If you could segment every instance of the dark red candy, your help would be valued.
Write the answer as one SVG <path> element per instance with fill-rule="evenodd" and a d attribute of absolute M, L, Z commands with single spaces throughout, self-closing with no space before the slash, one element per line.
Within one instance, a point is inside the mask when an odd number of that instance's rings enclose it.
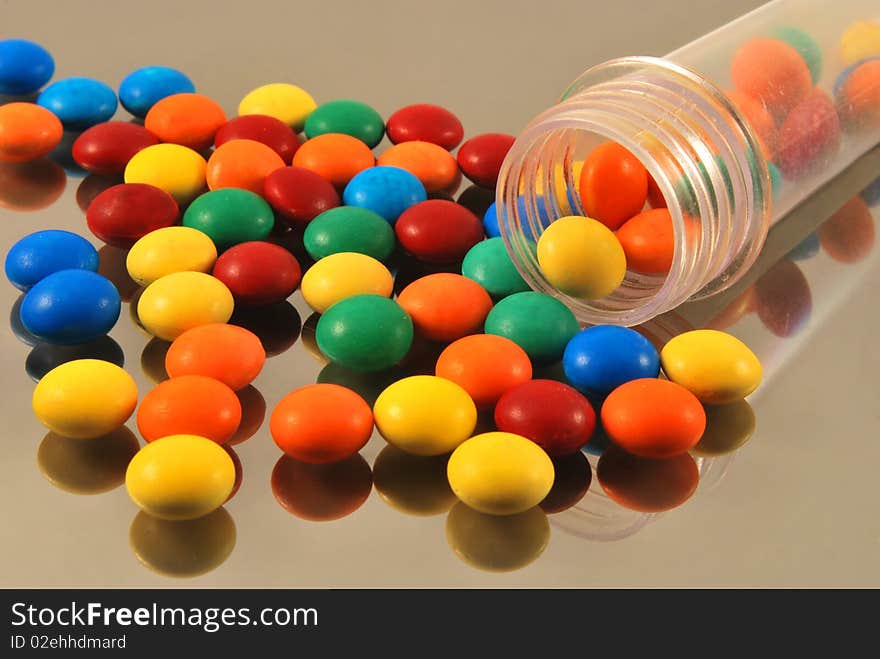
<path fill-rule="evenodd" d="M 597 423 L 595 413 L 587 399 L 574 388 L 556 381 L 539 379 L 524 383 L 510 390 L 501 397 L 496 406 L 494 417 L 499 431 L 514 433 L 534 441 L 553 457 L 568 455 L 577 451 L 589 441 Z"/>
<path fill-rule="evenodd" d="M 468 250 L 483 239 L 483 227 L 480 221 L 471 211 L 452 201 L 434 199 L 418 203 L 402 213 L 395 224 L 395 232 L 400 243 L 404 249 L 421 261 L 432 263 L 452 263 L 463 259 Z"/>
<path fill-rule="evenodd" d="M 439 106 L 430 104 L 415 104 L 399 109 L 389 117 L 386 123 L 386 132 L 391 142 L 395 144 L 410 141 L 420 141 L 429 142 L 440 146 L 448 150 L 452 150 L 462 141 L 464 133 L 463 127 L 459 119 L 449 111 Z"/>
<path fill-rule="evenodd" d="M 79 166 L 92 173 L 104 175 L 122 174 L 128 162 L 136 153 L 145 148 L 159 143 L 159 139 L 144 127 L 132 123 L 120 121 L 110 121 L 93 126 L 82 133 L 74 142 L 72 148 L 72 157 Z"/>
<path fill-rule="evenodd" d="M 789 179 L 797 178 L 814 171 L 819 168 L 836 153 L 840 143 L 840 124 L 838 114 L 830 97 L 823 91 L 816 89 L 804 100 L 794 107 L 783 122 L 778 133 L 777 144 L 776 163 L 784 176 Z"/>
<path fill-rule="evenodd" d="M 289 164 L 300 145 L 297 135 L 287 124 L 273 117 L 265 115 L 252 114 L 238 117 L 229 121 L 220 128 L 215 135 L 215 148 L 227 142 L 236 139 L 247 139 L 259 142 L 273 149 L 282 159 L 285 163 Z"/>
<path fill-rule="evenodd" d="M 167 192 L 151 185 L 139 183 L 123 183 L 109 188 L 97 195 L 88 207 L 86 218 L 90 230 L 101 240 L 116 247 L 124 249 L 130 248 L 138 239 L 155 230 L 173 225 L 177 222 L 179 211 L 177 203 Z"/>
<path fill-rule="evenodd" d="M 488 188 L 495 188 L 502 162 L 515 141 L 514 137 L 510 135 L 497 133 L 488 133 L 473 137 L 466 141 L 458 151 L 457 158 L 460 169 L 465 176 L 476 184 Z"/>
<path fill-rule="evenodd" d="M 300 265 L 290 252 L 275 244 L 259 241 L 251 241 L 236 245 L 225 251 L 217 260 L 213 269 L 213 275 L 228 287 L 236 302 L 248 305 L 265 305 L 283 301 L 292 294 L 300 283 L 301 275 Z"/>
<path fill-rule="evenodd" d="M 290 166 L 275 170 L 266 178 L 264 186 L 264 197 L 283 220 L 290 224 L 305 225 L 321 213 L 340 205 L 340 199 L 336 190 L 330 182 L 312 171 L 298 167 Z"/>

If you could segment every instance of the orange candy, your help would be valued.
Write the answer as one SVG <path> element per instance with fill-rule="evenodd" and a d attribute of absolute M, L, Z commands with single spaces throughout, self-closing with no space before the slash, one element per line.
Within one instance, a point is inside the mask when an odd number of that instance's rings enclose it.
<path fill-rule="evenodd" d="M 235 393 L 229 387 L 215 379 L 198 375 L 187 375 L 163 381 L 148 393 L 140 404 L 137 415 L 138 430 L 147 442 L 177 434 L 192 434 L 207 438 L 219 443 L 224 443 L 236 433 L 242 417 L 241 405 Z"/>
<path fill-rule="evenodd" d="M 617 231 L 617 236 L 626 256 L 627 267 L 632 270 L 647 274 L 667 274 L 671 266 L 674 253 L 674 230 L 670 212 L 665 208 L 657 208 L 640 213 L 625 222 Z"/>
<path fill-rule="evenodd" d="M 357 173 L 375 165 L 375 159 L 372 152 L 365 143 L 349 135 L 333 133 L 327 133 L 308 140 L 300 146 L 293 158 L 292 165 L 313 171 L 338 188 L 343 188 Z"/>
<path fill-rule="evenodd" d="M 381 166 L 394 166 L 408 171 L 415 175 L 422 183 L 428 193 L 439 192 L 451 189 L 458 179 L 459 171 L 456 159 L 444 148 L 432 143 L 420 141 L 409 141 L 398 144 L 387 149 L 378 159 L 377 164 Z"/>
<path fill-rule="evenodd" d="M 622 223 L 642 210 L 648 194 L 648 173 L 640 161 L 625 148 L 615 142 L 607 142 L 594 149 L 585 161 L 579 180 L 579 191 L 586 213 L 591 218 L 599 221 L 615 231 Z"/>
<path fill-rule="evenodd" d="M 207 161 L 206 176 L 208 188 L 212 190 L 220 188 L 239 188 L 249 190 L 259 195 L 263 194 L 265 178 L 273 172 L 285 166 L 283 159 L 271 148 L 262 143 L 247 139 L 235 139 L 221 145 L 215 150 Z"/>
<path fill-rule="evenodd" d="M 369 440 L 373 430 L 373 414 L 368 404 L 357 394 L 348 388 L 333 384 L 322 383 L 302 387 L 286 395 L 274 409 L 270 419 L 270 431 L 275 442 L 289 457 L 312 464 L 323 464 L 340 461 L 357 453 Z"/>
<path fill-rule="evenodd" d="M 763 103 L 777 121 L 781 120 L 812 90 L 812 81 L 809 68 L 802 56 L 789 44 L 777 39 L 767 38 L 753 38 L 740 47 L 734 55 L 731 64 L 731 77 L 736 90 Z"/>
<path fill-rule="evenodd" d="M 195 327 L 186 331 L 173 341 L 167 352 L 165 362 L 166 371 L 171 378 L 187 375 L 201 375 L 217 379 L 236 391 L 243 388 L 256 378 L 265 363 L 265 351 L 258 337 L 247 329 L 233 325 L 215 323 Z"/>
<path fill-rule="evenodd" d="M 206 96 L 196 93 L 182 93 L 165 97 L 153 105 L 146 115 L 144 126 L 163 142 L 182 145 L 198 151 L 205 150 L 213 144 L 215 134 L 227 121 L 225 113 L 218 103 Z"/>
<path fill-rule="evenodd" d="M 484 334 L 477 334 L 459 339 L 448 346 L 440 355 L 437 361 L 435 374 L 456 383 L 467 391 L 478 407 L 485 408 L 495 405 L 505 392 L 531 379 L 532 375 L 532 366 L 527 354 L 514 342 L 504 337 Z"/>
<path fill-rule="evenodd" d="M 765 158 L 771 159 L 775 151 L 778 134 L 777 126 L 773 116 L 762 101 L 737 91 L 732 91 L 727 94 L 728 98 L 749 123 L 763 146 Z"/>
<path fill-rule="evenodd" d="M 853 264 L 861 261 L 869 255 L 874 248 L 875 238 L 874 218 L 869 207 L 861 196 L 856 196 L 848 201 L 817 229 L 821 246 L 832 259 L 840 263 Z"/>
<path fill-rule="evenodd" d="M 59 119 L 50 111 L 36 104 L 21 102 L 15 102 L 0 105 L 0 162 L 25 162 L 37 159 L 51 152 L 59 143 L 63 134 L 63 128 Z"/>
<path fill-rule="evenodd" d="M 628 382 L 616 388 L 605 400 L 601 409 L 601 420 L 606 433 L 615 443 L 629 453 L 646 458 L 667 458 L 686 452 L 699 442 L 705 430 L 706 418 L 704 408 L 696 396 L 682 386 L 667 380 L 651 378 L 643 378 Z"/>
<path fill-rule="evenodd" d="M 412 318 L 415 329 L 424 337 L 432 341 L 450 342 L 465 336 L 482 331 L 484 321 L 492 307 L 492 301 L 488 293 L 477 283 L 461 275 L 450 273 L 438 273 L 419 278 L 404 288 L 397 300 L 400 305 Z"/>
<path fill-rule="evenodd" d="M 843 101 L 848 121 L 860 127 L 875 128 L 880 127 L 880 60 L 870 60 L 861 64 L 847 77 L 843 87 Z"/>

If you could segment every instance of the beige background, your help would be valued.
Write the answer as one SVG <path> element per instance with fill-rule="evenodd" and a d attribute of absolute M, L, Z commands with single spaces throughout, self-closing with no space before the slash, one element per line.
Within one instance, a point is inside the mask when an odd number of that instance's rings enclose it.
<path fill-rule="evenodd" d="M 757 436 L 731 459 L 703 465 L 706 474 L 695 497 L 680 508 L 649 521 L 638 533 L 612 543 L 578 537 L 595 534 L 599 506 L 615 520 L 635 520 L 602 498 L 596 481 L 579 509 L 552 516 L 548 548 L 528 567 L 501 575 L 479 570 L 462 562 L 446 542 L 443 515 L 427 518 L 405 516 L 388 507 L 375 492 L 352 516 L 330 523 L 305 522 L 288 514 L 274 500 L 267 481 L 279 453 L 265 428 L 236 449 L 245 467 L 243 488 L 227 507 L 237 529 L 235 550 L 222 565 L 200 578 L 173 580 L 141 566 L 129 545 L 128 530 L 136 511 L 122 487 L 98 496 L 76 496 L 54 488 L 37 470 L 36 450 L 45 432 L 29 412 L 32 384 L 22 367 L 29 350 L 7 328 L 0 337 L 4 453 L 0 465 L 0 585 L 14 586 L 879 586 L 880 520 L 876 508 L 876 466 L 880 460 L 877 373 L 880 367 L 876 328 L 880 315 L 875 299 L 880 272 L 876 250 L 860 263 L 843 267 L 822 254 L 800 265 L 811 285 L 813 310 L 809 322 L 794 339 L 776 340 L 752 313 L 733 328 L 762 355 L 768 380 L 752 401 L 759 419 Z M 56 56 L 57 76 L 90 75 L 116 86 L 123 75 L 137 66 L 161 63 L 179 67 L 231 113 L 244 92 L 267 81 L 288 80 L 309 89 L 319 101 L 348 96 L 371 103 L 384 115 L 411 102 L 440 102 L 457 112 L 470 135 L 486 131 L 516 132 L 586 67 L 617 55 L 666 53 L 760 3 L 744 1 L 686 2 L 308 2 L 47 2 L 4 0 L 0 4 L 0 36 L 23 36 L 44 43 Z M 755 277 L 880 171 L 876 154 L 858 170 L 835 183 L 819 202 L 777 231 Z M 80 179 L 71 178 L 62 197 L 46 210 L 23 214 L 0 208 L 0 242 L 4 251 L 22 235 L 48 226 L 88 233 L 73 197 Z M 320 366 L 299 344 L 269 362 L 256 383 L 271 408 L 288 390 L 314 381 Z M 126 363 L 144 393 L 149 387 L 138 363 L 147 338 L 133 326 L 126 307 L 112 335 L 126 351 Z M 731 296 L 682 311 L 696 323 L 713 316 Z M 18 294 L 9 284 L 0 285 L 0 309 L 10 309 Z M 362 453 L 370 464 L 384 444 L 375 437 Z M 293 300 L 304 319 L 309 315 L 298 294 Z"/>

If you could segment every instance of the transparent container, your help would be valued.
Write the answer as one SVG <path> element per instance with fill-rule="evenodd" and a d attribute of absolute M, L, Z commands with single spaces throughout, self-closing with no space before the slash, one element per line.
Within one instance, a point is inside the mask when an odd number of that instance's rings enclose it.
<path fill-rule="evenodd" d="M 880 24 L 880 4 L 875 0 L 776 0 L 662 58 L 634 57 L 610 61 L 589 69 L 570 85 L 557 104 L 534 119 L 520 134 L 501 167 L 496 196 L 500 233 L 518 269 L 533 289 L 561 298 L 585 324 L 638 325 L 687 301 L 704 298 L 730 287 L 752 266 L 761 248 L 770 225 L 880 141 L 880 77 L 860 76 L 860 86 L 846 82 L 857 67 L 873 59 L 872 25 L 851 26 L 868 20 Z M 603 299 L 586 300 L 562 293 L 544 276 L 538 264 L 535 242 L 556 217 L 586 214 L 577 188 L 580 168 L 594 147 L 610 140 L 623 145 L 643 163 L 662 194 L 671 216 L 676 240 L 669 274 L 642 274 L 629 269 L 619 289 Z M 777 78 L 759 92 L 743 82 L 743 71 L 763 73 L 764 66 L 742 67 L 744 49 L 765 38 L 780 41 L 800 54 L 810 74 L 804 89 L 802 69 Z M 739 77 L 732 71 L 739 56 Z M 765 68 L 780 71 L 774 60 Z"/>

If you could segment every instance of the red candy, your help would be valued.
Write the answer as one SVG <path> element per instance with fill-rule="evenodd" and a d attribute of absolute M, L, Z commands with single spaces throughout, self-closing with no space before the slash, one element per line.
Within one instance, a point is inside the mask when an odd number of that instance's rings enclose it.
<path fill-rule="evenodd" d="M 289 223 L 305 225 L 321 213 L 340 205 L 340 198 L 332 183 L 310 170 L 294 166 L 289 166 L 274 171 L 266 179 L 264 187 L 264 197 L 283 220 Z"/>
<path fill-rule="evenodd" d="M 89 228 L 99 239 L 113 246 L 125 249 L 129 248 L 139 239 L 154 230 L 174 225 L 178 218 L 179 211 L 177 203 L 168 193 L 154 186 L 138 183 L 128 183 L 113 186 L 102 192 L 92 201 L 87 210 L 86 217 Z"/>
<path fill-rule="evenodd" d="M 225 143 L 237 139 L 246 139 L 259 142 L 271 148 L 281 157 L 285 164 L 289 164 L 300 145 L 296 133 L 285 123 L 271 116 L 253 114 L 241 116 L 230 120 L 217 131 L 214 140 L 215 147 L 219 147 Z"/>
<path fill-rule="evenodd" d="M 291 295 L 300 283 L 301 271 L 299 264 L 295 257 L 285 249 L 272 243 L 257 241 L 251 241 L 236 245 L 224 252 L 215 263 L 212 274 L 227 286 L 237 302 L 248 305 L 264 305 L 282 301 Z"/>
<path fill-rule="evenodd" d="M 458 151 L 457 158 L 460 169 L 467 178 L 476 184 L 486 188 L 495 188 L 502 162 L 515 141 L 514 137 L 510 135 L 497 133 L 488 133 L 473 137 L 466 141 Z"/>
<path fill-rule="evenodd" d="M 834 104 L 826 93 L 816 89 L 791 111 L 779 129 L 776 158 L 776 163 L 784 176 L 794 178 L 807 174 L 833 155 L 838 149 L 840 142 L 840 123 Z"/>
<path fill-rule="evenodd" d="M 428 104 L 416 104 L 402 108 L 391 115 L 388 119 L 386 125 L 386 132 L 391 142 L 395 144 L 411 141 L 421 141 L 433 143 L 448 150 L 454 149 L 463 139 L 464 131 L 461 122 L 454 114 L 439 106 Z"/>
<path fill-rule="evenodd" d="M 159 143 L 159 139 L 144 127 L 132 123 L 120 121 L 111 121 L 93 126 L 82 133 L 74 142 L 72 148 L 72 157 L 79 166 L 92 173 L 103 175 L 122 174 L 129 161 L 136 153 L 145 148 Z"/>
<path fill-rule="evenodd" d="M 506 392 L 497 403 L 494 415 L 496 425 L 500 431 L 514 433 L 527 438 L 538 444 L 552 457 L 573 454 L 588 442 L 595 428 L 595 413 L 587 399 L 572 387 L 556 381 L 539 379 L 527 382 Z"/>
<path fill-rule="evenodd" d="M 483 226 L 479 219 L 469 210 L 455 202 L 444 200 L 429 200 L 414 205 L 401 214 L 395 225 L 395 233 L 402 246 L 409 252 L 422 261 L 436 263 L 451 263 L 461 260 L 471 247 L 483 239 Z"/>

